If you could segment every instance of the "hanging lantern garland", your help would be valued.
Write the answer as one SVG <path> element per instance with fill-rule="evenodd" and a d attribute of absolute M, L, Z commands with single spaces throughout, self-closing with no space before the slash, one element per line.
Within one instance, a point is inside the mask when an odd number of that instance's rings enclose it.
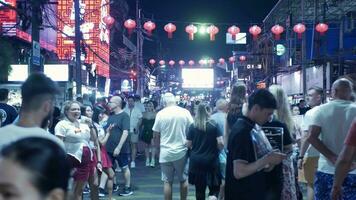
<path fill-rule="evenodd" d="M 231 56 L 230 58 L 229 56 L 229 61 L 230 63 L 234 63 L 236 61 L 235 56 Z"/>
<path fill-rule="evenodd" d="M 305 32 L 306 28 L 304 24 L 300 23 L 299 23 L 295 25 L 294 24 L 293 31 L 297 33 L 299 39 L 303 38 L 302 37 L 302 34 Z"/>
<path fill-rule="evenodd" d="M 168 23 L 168 24 L 164 26 L 164 30 L 168 33 L 168 38 L 169 38 L 171 39 L 173 35 L 173 32 L 177 31 L 176 30 L 176 26 L 174 24 L 170 23 Z"/>
<path fill-rule="evenodd" d="M 185 65 L 185 61 L 183 60 L 179 60 L 179 65 L 181 66 Z"/>
<path fill-rule="evenodd" d="M 219 61 L 220 64 L 224 64 L 225 63 L 225 59 L 224 58 L 220 58 Z"/>
<path fill-rule="evenodd" d="M 219 31 L 219 30 L 216 26 L 212 25 L 210 25 L 207 29 L 207 31 L 210 35 L 210 41 L 214 41 L 215 40 L 215 36 Z"/>
<path fill-rule="evenodd" d="M 189 60 L 188 64 L 191 66 L 192 66 L 196 63 L 192 60 Z"/>
<path fill-rule="evenodd" d="M 257 40 L 258 37 L 262 30 L 259 26 L 255 25 L 254 25 L 249 28 L 249 32 L 252 36 L 253 34 L 253 40 Z"/>
<path fill-rule="evenodd" d="M 129 29 L 128 30 L 128 35 L 130 36 L 135 28 L 136 28 L 136 22 L 134 20 L 130 19 L 129 19 L 125 21 L 124 24 L 125 28 Z"/>
<path fill-rule="evenodd" d="M 236 40 L 236 35 L 240 33 L 240 28 L 234 25 L 228 28 L 228 34 L 229 32 L 232 36 L 232 40 Z"/>
<path fill-rule="evenodd" d="M 175 63 L 175 61 L 171 60 L 169 62 L 170 67 L 171 65 L 172 67 Z"/>
<path fill-rule="evenodd" d="M 271 29 L 272 33 L 273 33 L 276 40 L 279 40 L 280 38 L 280 33 L 281 35 L 284 31 L 284 28 L 281 26 L 277 24 L 278 25 L 274 25 Z"/>
<path fill-rule="evenodd" d="M 159 63 L 161 66 L 165 65 L 165 61 L 164 60 L 160 60 Z"/>
<path fill-rule="evenodd" d="M 246 61 L 246 56 L 242 55 L 238 57 L 240 58 L 239 59 L 241 62 Z"/>
<path fill-rule="evenodd" d="M 111 29 L 114 23 L 115 23 L 115 19 L 109 15 L 107 17 L 106 15 L 103 19 L 103 21 L 108 29 Z"/>
<path fill-rule="evenodd" d="M 317 32 L 321 33 L 319 34 L 323 36 L 328 29 L 328 25 L 324 23 L 320 23 L 318 24 L 317 24 L 315 28 Z"/>
<path fill-rule="evenodd" d="M 152 32 L 156 27 L 155 23 L 154 23 L 151 21 L 147 21 L 146 23 L 145 21 L 143 28 L 144 26 L 144 28 L 148 33 L 149 36 L 153 35 L 152 34 Z"/>
<path fill-rule="evenodd" d="M 186 26 L 185 30 L 188 34 L 189 36 L 189 40 L 194 40 L 194 35 L 197 31 L 197 27 L 192 24 L 187 26 Z"/>
<path fill-rule="evenodd" d="M 152 66 L 153 65 L 157 62 L 153 59 L 150 59 L 149 62 Z"/>

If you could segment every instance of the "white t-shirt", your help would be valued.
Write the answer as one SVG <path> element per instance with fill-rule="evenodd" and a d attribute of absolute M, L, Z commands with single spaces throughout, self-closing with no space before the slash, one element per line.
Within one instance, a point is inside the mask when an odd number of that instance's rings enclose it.
<path fill-rule="evenodd" d="M 131 109 L 128 107 L 127 107 L 123 110 L 129 115 L 130 119 L 130 132 L 134 132 L 134 129 L 138 130 L 138 123 L 142 117 L 143 116 L 141 111 L 135 106 L 133 109 Z"/>
<path fill-rule="evenodd" d="M 320 106 L 315 116 L 312 120 L 310 124 L 321 127 L 321 131 L 320 138 L 323 143 L 333 152 L 337 155 L 339 155 L 344 145 L 344 141 L 347 135 L 349 129 L 356 114 L 356 104 L 350 101 L 340 100 L 334 100 L 326 104 Z M 320 153 L 320 157 L 318 165 L 318 171 L 325 173 L 334 174 L 335 170 L 335 166 L 330 162 Z M 349 173 L 356 174 L 356 170 Z"/>
<path fill-rule="evenodd" d="M 11 124 L 0 128 L 0 150 L 5 146 L 11 143 L 19 140 L 22 139 L 30 137 L 38 137 L 48 139 L 55 142 L 61 146 L 64 150 L 64 145 L 62 141 L 58 138 L 50 133 L 39 127 L 21 127 L 14 124 Z"/>
<path fill-rule="evenodd" d="M 74 157 L 79 161 L 82 159 L 83 147 L 89 147 L 90 149 L 90 143 L 89 145 L 91 135 L 90 134 L 90 130 L 88 125 L 83 123 L 79 123 L 79 128 L 76 127 L 75 124 L 68 120 L 63 120 L 59 122 L 58 122 L 55 128 L 55 135 L 58 136 L 63 137 L 64 139 L 65 148 L 67 153 L 68 154 Z"/>
<path fill-rule="evenodd" d="M 308 131 L 311 124 L 310 124 L 313 118 L 314 118 L 319 107 L 320 106 L 316 106 L 306 112 L 304 117 L 303 120 L 301 128 L 302 128 L 303 134 L 305 134 L 305 131 Z M 320 153 L 311 145 L 310 145 L 305 154 L 305 157 L 319 157 L 320 155 Z"/>
<path fill-rule="evenodd" d="M 191 115 L 188 110 L 182 108 L 177 106 L 169 106 L 157 113 L 154 125 L 152 130 L 160 133 L 160 155 L 159 162 L 162 163 L 175 161 L 183 158 L 186 154 L 187 149 L 186 144 L 186 134 L 188 130 L 190 125 L 193 123 L 193 119 Z"/>

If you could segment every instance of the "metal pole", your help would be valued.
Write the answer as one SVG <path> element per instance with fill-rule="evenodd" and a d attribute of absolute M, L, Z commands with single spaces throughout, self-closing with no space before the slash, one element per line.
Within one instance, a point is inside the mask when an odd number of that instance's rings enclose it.
<path fill-rule="evenodd" d="M 82 87 L 81 66 L 81 40 L 80 21 L 80 0 L 74 0 L 75 18 L 75 57 L 76 81 L 76 91 L 77 95 L 78 95 L 82 94 L 81 85 Z"/>
<path fill-rule="evenodd" d="M 43 72 L 43 68 L 41 64 L 41 58 L 39 41 L 40 35 L 40 22 L 39 24 L 40 19 L 38 18 L 42 17 L 40 5 L 40 1 L 36 0 L 32 0 L 31 2 L 32 8 L 32 16 L 31 20 L 32 26 L 31 32 L 32 42 L 32 49 L 31 58 L 30 69 L 30 73 L 39 72 Z"/>
<path fill-rule="evenodd" d="M 307 91 L 306 80 L 306 32 L 302 37 L 302 49 L 301 47 L 302 58 L 301 63 L 302 67 L 303 85 L 303 95 L 304 99 L 305 99 Z M 302 21 L 303 23 L 304 21 L 304 0 L 302 0 L 301 3 Z"/>
<path fill-rule="evenodd" d="M 145 73 L 143 65 L 142 56 L 142 49 L 143 43 L 142 32 L 141 15 L 141 11 L 139 7 L 139 0 L 136 0 L 136 11 L 137 31 L 137 36 L 136 40 L 137 45 L 136 52 L 136 58 L 137 78 L 137 89 L 136 93 L 140 95 L 141 96 L 143 96 L 144 87 L 145 83 Z"/>

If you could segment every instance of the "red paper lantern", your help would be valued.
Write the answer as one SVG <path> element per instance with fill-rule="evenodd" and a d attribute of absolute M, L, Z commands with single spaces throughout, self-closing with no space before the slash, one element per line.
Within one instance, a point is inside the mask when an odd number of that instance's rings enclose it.
<path fill-rule="evenodd" d="M 219 61 L 220 64 L 224 64 L 225 63 L 225 59 L 224 58 L 220 58 Z"/>
<path fill-rule="evenodd" d="M 324 34 L 328 29 L 328 25 L 324 23 L 321 23 L 317 24 L 315 28 L 317 32 L 321 33 L 320 34 L 320 35 L 324 35 Z"/>
<path fill-rule="evenodd" d="M 246 60 L 246 56 L 241 55 L 239 58 L 240 61 L 245 61 Z"/>
<path fill-rule="evenodd" d="M 271 30 L 274 35 L 276 40 L 279 40 L 280 38 L 280 33 L 281 35 L 284 31 L 284 28 L 281 26 L 277 24 L 278 25 L 274 25 L 271 29 Z"/>
<path fill-rule="evenodd" d="M 191 66 L 192 66 L 196 63 L 192 60 L 189 60 L 188 64 Z"/>
<path fill-rule="evenodd" d="M 164 60 L 160 60 L 159 63 L 161 66 L 164 65 L 165 65 L 165 61 Z"/>
<path fill-rule="evenodd" d="M 207 30 L 207 31 L 210 35 L 210 40 L 213 41 L 215 40 L 215 36 L 219 31 L 219 30 L 216 26 L 212 25 L 208 27 Z"/>
<path fill-rule="evenodd" d="M 157 62 L 153 59 L 150 59 L 149 62 L 152 66 L 153 65 Z"/>
<path fill-rule="evenodd" d="M 194 35 L 197 31 L 197 27 L 192 24 L 187 26 L 186 26 L 185 30 L 188 34 L 189 36 L 189 40 L 194 40 Z"/>
<path fill-rule="evenodd" d="M 135 30 L 136 26 L 136 22 L 134 20 L 130 19 L 129 19 L 125 21 L 124 24 L 125 28 L 129 29 L 128 30 L 128 34 L 131 35 L 134 28 Z"/>
<path fill-rule="evenodd" d="M 156 27 L 155 23 L 152 22 L 152 21 L 148 21 L 144 23 L 144 29 L 147 31 L 149 36 L 153 35 L 152 34 L 152 32 Z"/>
<path fill-rule="evenodd" d="M 262 30 L 259 26 L 255 25 L 254 25 L 249 28 L 249 32 L 252 36 L 253 34 L 253 39 L 256 40 L 258 36 L 261 32 Z"/>
<path fill-rule="evenodd" d="M 171 60 L 169 61 L 169 65 L 173 66 L 175 63 L 175 61 Z"/>
<path fill-rule="evenodd" d="M 168 33 L 168 38 L 172 38 L 173 32 L 176 31 L 176 26 L 174 24 L 170 23 L 168 23 L 168 24 L 164 26 L 164 30 Z"/>
<path fill-rule="evenodd" d="M 212 65 L 216 62 L 212 59 L 208 59 L 210 60 L 208 61 L 210 65 Z"/>
<path fill-rule="evenodd" d="M 186 63 L 185 62 L 184 60 L 179 60 L 179 65 L 182 66 Z"/>
<path fill-rule="evenodd" d="M 109 15 L 107 17 L 106 15 L 103 19 L 104 24 L 105 23 L 107 28 L 110 29 L 111 29 L 111 28 L 115 21 L 115 19 Z"/>
<path fill-rule="evenodd" d="M 200 61 L 198 62 L 200 65 L 204 65 L 204 60 L 200 59 L 202 60 L 198 60 Z"/>
<path fill-rule="evenodd" d="M 240 28 L 234 25 L 228 28 L 228 34 L 229 32 L 232 36 L 232 40 L 236 40 L 236 36 L 239 32 L 240 34 Z"/>
<path fill-rule="evenodd" d="M 295 33 L 296 32 L 298 35 L 299 40 L 301 38 L 303 33 L 305 32 L 306 28 L 304 24 L 300 23 L 299 23 L 295 25 L 294 25 L 293 29 Z"/>
<path fill-rule="evenodd" d="M 230 58 L 229 56 L 229 62 L 234 63 L 236 61 L 235 56 L 231 56 Z"/>

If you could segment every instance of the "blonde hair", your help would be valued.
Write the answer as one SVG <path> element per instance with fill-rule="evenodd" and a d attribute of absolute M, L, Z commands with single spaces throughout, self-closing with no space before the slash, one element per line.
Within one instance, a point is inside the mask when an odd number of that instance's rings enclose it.
<path fill-rule="evenodd" d="M 288 98 L 282 87 L 279 85 L 271 85 L 269 88 L 269 90 L 273 95 L 275 98 L 277 102 L 277 108 L 274 113 L 277 119 L 278 120 L 286 124 L 290 132 L 293 131 L 294 126 L 294 122 L 292 116 L 290 108 L 290 105 L 288 101 Z"/>
<path fill-rule="evenodd" d="M 209 114 L 211 110 L 209 106 L 208 105 L 204 103 L 200 103 L 197 108 L 197 112 L 195 116 L 194 125 L 196 128 L 202 131 L 206 131 L 206 123 L 207 123 L 209 118 Z"/>
<path fill-rule="evenodd" d="M 74 104 L 78 104 L 79 106 L 80 107 L 81 107 L 81 103 L 77 101 L 68 101 L 64 102 L 62 109 L 62 118 L 64 118 L 68 119 L 67 113 L 70 109 L 70 107 Z"/>

